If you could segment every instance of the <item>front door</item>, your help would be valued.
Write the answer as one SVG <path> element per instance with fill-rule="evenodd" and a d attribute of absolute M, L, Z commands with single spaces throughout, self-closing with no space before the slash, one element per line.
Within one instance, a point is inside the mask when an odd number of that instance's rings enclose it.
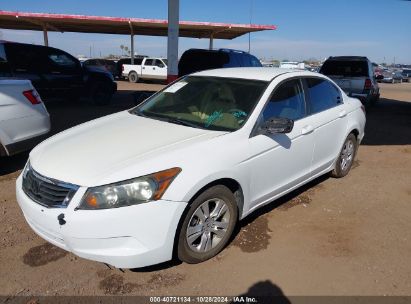
<path fill-rule="evenodd" d="M 310 176 L 310 170 L 314 146 L 313 136 L 312 117 L 307 117 L 306 105 L 302 83 L 300 79 L 292 79 L 284 82 L 276 87 L 269 101 L 260 115 L 260 124 L 272 117 L 284 117 L 294 120 L 294 126 L 292 131 L 287 134 L 276 134 L 266 135 L 257 133 L 249 139 L 250 154 L 249 165 L 251 176 L 250 192 L 251 196 L 250 205 L 251 210 L 269 201 L 273 197 L 302 182 Z"/>

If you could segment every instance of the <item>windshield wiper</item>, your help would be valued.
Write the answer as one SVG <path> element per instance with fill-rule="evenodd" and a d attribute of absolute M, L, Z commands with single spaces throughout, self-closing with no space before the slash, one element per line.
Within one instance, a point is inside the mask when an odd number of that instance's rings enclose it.
<path fill-rule="evenodd" d="M 134 114 L 140 116 L 144 117 L 158 120 L 176 124 L 187 126 L 195 128 L 199 128 L 204 129 L 199 125 L 177 118 L 170 117 L 158 114 L 151 113 L 148 115 L 140 111 L 133 111 Z"/>
<path fill-rule="evenodd" d="M 199 128 L 203 129 L 202 127 L 196 124 L 188 122 L 188 121 L 183 120 L 176 118 L 165 118 L 164 120 L 168 122 L 177 124 L 191 127 L 195 128 Z"/>

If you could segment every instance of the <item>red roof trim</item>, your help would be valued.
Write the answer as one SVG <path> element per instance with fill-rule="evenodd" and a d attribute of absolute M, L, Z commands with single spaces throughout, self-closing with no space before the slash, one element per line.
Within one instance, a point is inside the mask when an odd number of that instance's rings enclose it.
<path fill-rule="evenodd" d="M 67 14 L 34 13 L 6 11 L 0 10 L 0 15 L 6 16 L 25 17 L 31 17 L 49 19 L 65 19 L 84 20 L 101 21 L 124 22 L 133 22 L 137 23 L 141 22 L 159 24 L 166 24 L 169 22 L 167 20 L 159 19 L 130 18 L 118 17 L 94 16 Z M 179 21 L 179 25 L 198 25 L 221 27 L 230 28 L 232 27 L 249 29 L 272 30 L 276 30 L 278 26 L 272 25 L 243 24 L 220 23 L 210 22 Z"/>

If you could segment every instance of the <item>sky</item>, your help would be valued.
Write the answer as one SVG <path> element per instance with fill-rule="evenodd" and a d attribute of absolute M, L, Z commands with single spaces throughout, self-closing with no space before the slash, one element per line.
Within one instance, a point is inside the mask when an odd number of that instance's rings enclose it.
<path fill-rule="evenodd" d="M 411 64 L 411 1 L 403 0 L 239 0 L 180 0 L 180 20 L 232 23 L 246 23 L 276 25 L 278 29 L 274 31 L 265 31 L 251 34 L 251 53 L 265 60 L 288 60 L 323 59 L 330 56 L 345 55 L 357 55 L 366 56 L 375 62 Z M 79 14 L 120 17 L 167 19 L 167 0 L 135 0 L 131 1 L 121 0 L 112 1 L 82 0 L 0 0 L 0 10 L 31 12 Z M 72 54 L 96 57 L 112 54 L 121 54 L 120 45 L 130 45 L 130 37 L 126 35 L 117 35 L 70 33 L 57 33 L 49 32 L 49 45 L 65 50 Z M 140 54 L 165 57 L 167 52 L 167 37 L 135 36 L 135 50 Z M 43 32 L 27 31 L 19 31 L 0 29 L 0 39 L 39 44 L 43 44 Z M 248 34 L 233 40 L 214 40 L 214 48 L 232 48 L 248 51 Z M 179 42 L 179 55 L 188 48 L 208 48 L 209 39 L 181 38 Z"/>

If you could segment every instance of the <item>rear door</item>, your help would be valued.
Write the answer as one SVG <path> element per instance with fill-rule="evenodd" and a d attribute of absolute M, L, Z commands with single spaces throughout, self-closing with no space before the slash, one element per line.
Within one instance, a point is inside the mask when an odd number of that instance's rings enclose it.
<path fill-rule="evenodd" d="M 46 68 L 45 76 L 47 79 L 51 89 L 53 90 L 54 95 L 61 97 L 66 93 L 74 94 L 78 94 L 83 87 L 82 70 L 80 63 L 76 59 L 70 55 L 60 50 L 52 48 L 45 48 L 45 57 L 47 61 Z"/>
<path fill-rule="evenodd" d="M 152 79 L 154 74 L 154 65 L 155 59 L 145 59 L 147 60 L 143 61 L 141 73 L 141 78 L 143 78 Z"/>
<path fill-rule="evenodd" d="M 312 174 L 316 174 L 330 167 L 337 157 L 344 141 L 347 127 L 347 113 L 344 107 L 342 94 L 339 89 L 331 82 L 326 79 L 318 77 L 308 77 L 304 78 L 306 95 L 308 100 L 309 112 L 312 118 L 311 123 L 313 130 L 315 146 L 314 150 L 312 166 Z"/>

